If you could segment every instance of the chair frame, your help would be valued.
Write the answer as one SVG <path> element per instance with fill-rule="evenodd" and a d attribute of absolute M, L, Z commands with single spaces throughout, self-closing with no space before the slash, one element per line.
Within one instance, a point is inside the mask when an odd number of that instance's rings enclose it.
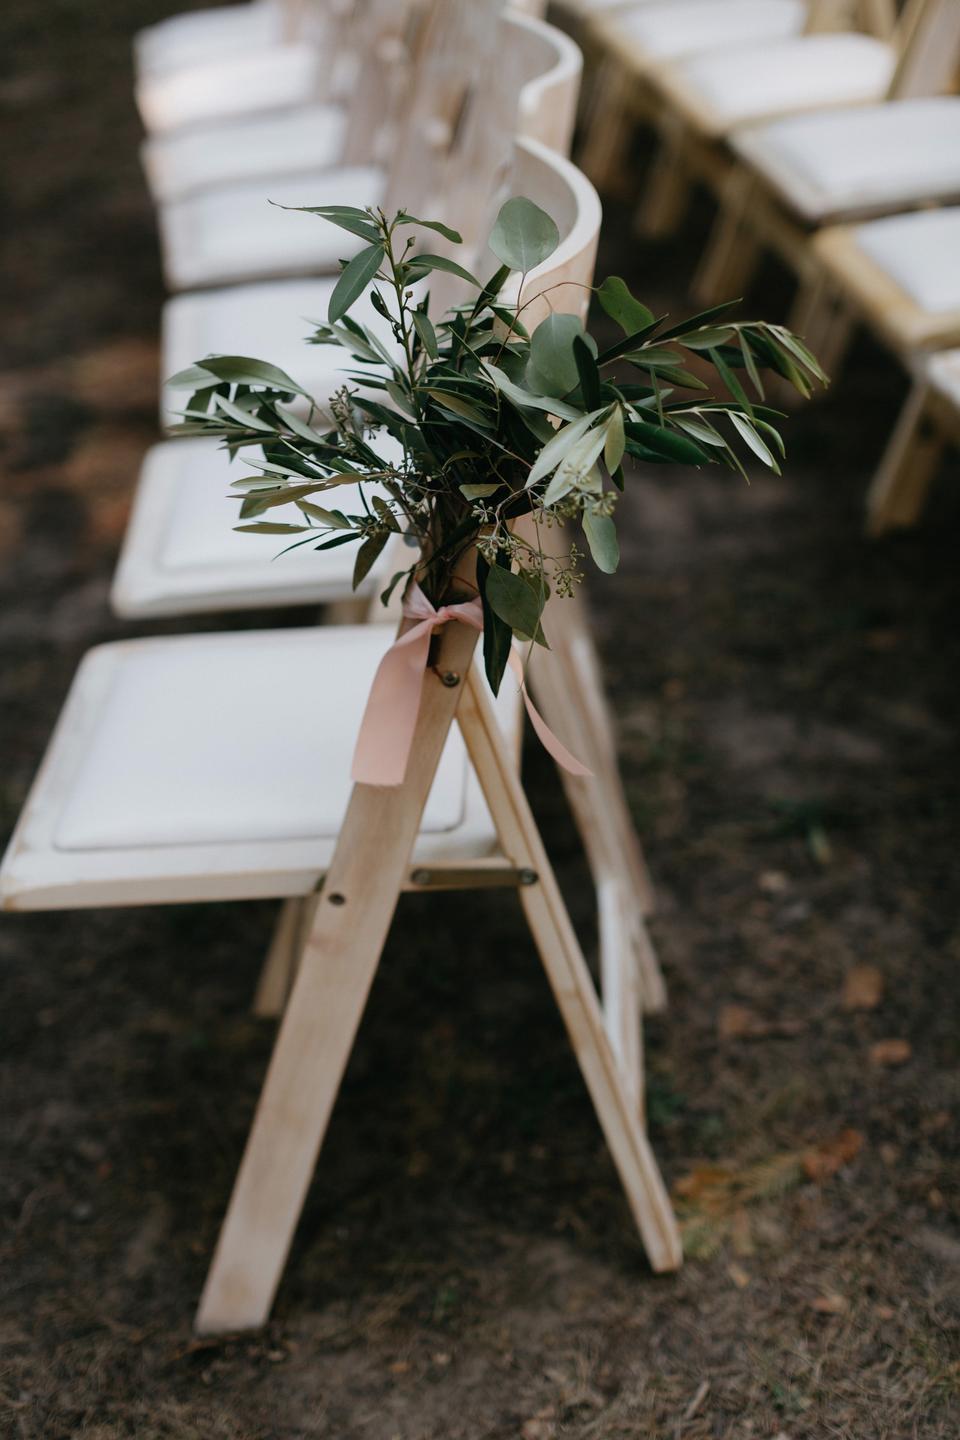
<path fill-rule="evenodd" d="M 518 895 L 654 1270 L 676 1269 L 682 1258 L 677 1226 L 631 1092 L 610 1043 L 590 976 L 515 768 L 484 693 L 471 676 L 476 633 L 464 626 L 450 625 L 436 639 L 434 664 L 428 669 L 407 777 L 396 790 L 356 784 L 318 903 L 301 946 L 300 961 L 195 1322 L 200 1335 L 258 1328 L 268 1317 L 405 876 L 423 809 L 450 726 L 457 720 L 505 852 L 521 877 Z"/>

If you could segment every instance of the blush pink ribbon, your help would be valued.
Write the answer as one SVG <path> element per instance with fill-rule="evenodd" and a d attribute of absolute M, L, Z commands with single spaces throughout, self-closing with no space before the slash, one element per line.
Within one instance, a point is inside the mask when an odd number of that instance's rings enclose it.
<path fill-rule="evenodd" d="M 435 608 L 415 582 L 401 606 L 404 618 L 414 622 L 391 646 L 382 658 L 372 684 L 356 744 L 351 772 L 354 782 L 382 786 L 399 786 L 404 781 L 419 710 L 432 633 L 450 621 L 458 621 L 483 632 L 483 614 L 481 599 Z M 521 659 L 512 649 L 508 661 L 520 687 L 531 725 L 546 750 L 558 764 L 574 775 L 588 776 L 592 773 L 566 749 L 545 723 L 527 693 Z"/>

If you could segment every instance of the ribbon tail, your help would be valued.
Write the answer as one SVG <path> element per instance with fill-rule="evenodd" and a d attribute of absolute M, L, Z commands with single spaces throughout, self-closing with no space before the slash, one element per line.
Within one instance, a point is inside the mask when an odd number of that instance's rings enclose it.
<path fill-rule="evenodd" d="M 541 743 L 557 764 L 572 775 L 591 778 L 593 773 L 566 748 L 546 723 L 531 699 L 526 686 L 522 662 L 516 651 L 511 649 L 509 656 L 509 662 L 511 669 L 518 680 L 526 711 L 533 729 Z"/>
<path fill-rule="evenodd" d="M 432 631 L 432 619 L 428 618 L 394 642 L 381 660 L 371 687 L 357 739 L 351 773 L 354 782 L 395 788 L 404 782 L 419 711 Z"/>

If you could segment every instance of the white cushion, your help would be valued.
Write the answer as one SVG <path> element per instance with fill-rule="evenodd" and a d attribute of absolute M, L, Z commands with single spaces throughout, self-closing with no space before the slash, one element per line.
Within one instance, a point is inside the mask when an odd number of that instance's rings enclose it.
<path fill-rule="evenodd" d="M 926 377 L 934 388 L 960 410 L 960 348 L 933 355 L 926 363 Z"/>
<path fill-rule="evenodd" d="M 267 175 L 273 176 L 336 165 L 343 153 L 347 117 L 345 109 L 331 105 L 311 105 L 298 110 L 277 112 L 249 119 L 173 132 L 149 141 L 142 148 L 142 160 L 154 201 L 170 203 L 198 190 L 239 183 Z"/>
<path fill-rule="evenodd" d="M 323 99 L 328 89 L 322 50 L 308 41 L 263 46 L 250 53 L 229 56 L 141 79 L 136 88 L 136 100 L 146 131 L 156 133 L 269 110 L 294 107 Z"/>
<path fill-rule="evenodd" d="M 960 310 L 960 208 L 955 207 L 888 217 L 856 227 L 855 236 L 859 248 L 885 271 L 906 295 L 923 310 L 933 314 Z"/>
<path fill-rule="evenodd" d="M 240 497 L 229 488 L 233 481 L 257 473 L 249 463 L 260 451 L 246 449 L 234 461 L 213 439 L 174 440 L 153 447 L 145 458 L 111 593 L 113 607 L 122 617 L 135 618 L 295 604 L 321 604 L 351 598 L 356 543 L 319 552 L 307 544 L 288 551 L 286 547 L 299 538 L 238 532 Z M 368 596 L 383 585 L 386 576 L 410 562 L 388 546 L 357 593 Z M 356 489 L 338 488 L 334 504 L 348 514 L 363 513 Z M 302 524 L 302 515 L 292 505 L 271 510 L 264 519 Z M 395 455 L 399 448 L 388 436 L 377 439 L 378 453 Z M 364 487 L 368 499 L 381 489 L 374 484 Z"/>
<path fill-rule="evenodd" d="M 899 101 L 843 111 L 793 117 L 739 131 L 730 139 L 733 146 L 800 215 L 814 222 L 875 207 L 907 205 L 928 197 L 960 195 L 960 97 L 944 96 Z"/>
<path fill-rule="evenodd" d="M 139 32 L 133 43 L 138 75 L 152 75 L 218 58 L 233 53 L 255 50 L 283 39 L 284 7 L 275 0 L 249 0 L 249 2 L 172 16 Z"/>
<path fill-rule="evenodd" d="M 354 254 L 364 244 L 357 237 L 314 217 L 279 207 L 315 206 L 332 203 L 361 207 L 379 204 L 385 192 L 385 173 L 373 167 L 360 166 L 325 169 L 321 168 L 278 179 L 262 179 L 201 194 L 161 207 L 159 218 L 166 274 L 172 289 L 187 289 L 286 274 L 336 273 L 338 259 Z"/>
<path fill-rule="evenodd" d="M 85 657 L 0 871 L 0 897 L 6 907 L 23 909 L 306 894 L 328 866 L 349 796 L 351 757 L 376 664 L 393 637 L 392 628 L 378 625 L 232 633 L 140 640 L 98 647 Z M 415 862 L 462 861 L 496 852 L 494 829 L 456 728 L 452 730 L 423 819 Z M 496 709 L 513 745 L 520 725 L 516 684 L 505 681 Z"/>
<path fill-rule="evenodd" d="M 806 20 L 807 8 L 803 0 L 675 0 L 671 3 L 657 1 L 612 15 L 605 23 L 604 34 L 624 45 L 624 56 L 639 64 L 675 59 L 696 53 L 753 43 L 761 39 L 776 40 L 801 34 Z"/>
<path fill-rule="evenodd" d="M 305 344 L 313 326 L 326 322 L 329 300 L 336 282 L 331 277 L 314 280 L 288 280 L 178 296 L 164 305 L 162 323 L 162 379 L 168 378 L 208 355 L 233 354 L 264 360 L 284 370 L 310 394 L 321 409 L 327 407 L 331 393 L 346 383 L 345 369 L 355 368 L 348 353 L 337 346 Z M 363 295 L 349 311 L 352 317 L 378 335 L 391 352 L 400 353 L 389 326 Z M 189 392 L 164 390 L 161 399 L 161 419 L 166 424 L 180 423 L 176 412 L 187 404 Z M 321 230 L 334 228 L 315 216 L 297 216 L 307 226 Z"/>
<path fill-rule="evenodd" d="M 879 100 L 887 91 L 897 62 L 893 47 L 869 36 L 852 34 L 820 34 L 695 56 L 670 70 L 661 79 L 665 92 L 689 97 L 704 128 L 711 134 L 723 134 L 738 125 L 767 116 L 834 105 L 852 104 Z"/>

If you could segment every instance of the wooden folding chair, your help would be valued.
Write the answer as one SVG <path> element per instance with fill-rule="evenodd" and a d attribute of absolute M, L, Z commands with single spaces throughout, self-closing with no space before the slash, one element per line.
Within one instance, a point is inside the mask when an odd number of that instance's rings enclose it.
<path fill-rule="evenodd" d="M 680 116 L 674 114 L 658 88 L 659 78 L 687 58 L 748 51 L 752 45 L 775 45 L 801 35 L 838 27 L 851 10 L 847 0 L 677 0 L 652 4 L 645 2 L 602 8 L 586 25 L 588 53 L 599 54 L 601 72 L 591 90 L 592 103 L 586 120 L 581 162 L 600 189 L 634 194 L 628 148 L 635 125 L 643 123 L 658 131 L 662 147 L 637 218 L 644 233 L 665 233 L 679 221 L 686 192 L 683 170 L 675 164 L 675 153 L 686 137 Z"/>
<path fill-rule="evenodd" d="M 909 528 L 918 522 L 947 444 L 960 445 L 960 350 L 954 349 L 918 358 L 913 385 L 869 490 L 867 501 L 867 528 L 870 536 L 879 537 L 897 529 Z"/>
<path fill-rule="evenodd" d="M 452 622 L 438 635 L 428 667 L 408 774 L 396 790 L 355 784 L 334 842 L 305 829 L 313 804 L 335 805 L 347 764 L 343 741 L 356 724 L 356 698 L 382 641 L 380 626 L 178 637 L 101 647 L 87 658 L 0 870 L 0 895 L 8 908 L 196 900 L 309 890 L 311 864 L 324 876 L 245 1155 L 197 1317 L 200 1331 L 236 1330 L 261 1325 L 269 1311 L 400 889 L 505 884 L 516 888 L 654 1269 L 676 1268 L 681 1258 L 677 1228 L 629 1085 L 604 1027 L 597 997 L 518 778 L 515 751 L 474 672 L 475 631 Z M 594 253 L 599 219 L 596 197 L 571 167 L 533 146 L 529 153 L 568 182 L 574 203 L 590 202 L 554 258 L 529 280 L 548 288 Z M 450 732 L 455 717 L 472 764 L 472 779 L 465 774 Z M 505 687 L 496 711 L 508 721 L 516 699 Z M 455 579 L 455 589 L 470 585 L 470 555 Z"/>
<path fill-rule="evenodd" d="M 505 0 L 368 0 L 369 45 L 356 35 L 353 48 L 361 66 L 350 82 L 356 101 L 345 129 L 343 165 L 329 166 L 322 138 L 318 138 L 319 159 L 296 173 L 287 171 L 195 193 L 157 210 L 164 272 L 170 289 L 177 291 L 290 275 L 336 275 L 340 259 L 360 247 L 360 241 L 333 226 L 307 226 L 296 208 L 305 204 L 381 205 L 392 209 L 398 180 L 403 175 L 404 202 L 414 214 L 434 188 L 456 128 L 456 120 L 465 95 L 492 60 L 499 34 L 497 22 Z"/>
<path fill-rule="evenodd" d="M 341 28 L 367 0 L 262 0 L 255 4 L 179 16 L 138 36 L 133 44 L 136 70 L 135 99 L 146 132 L 152 135 L 167 134 L 177 130 L 311 103 L 327 93 Z"/>
<path fill-rule="evenodd" d="M 745 292 L 762 246 L 772 249 L 797 275 L 801 288 L 791 325 L 802 333 L 814 323 L 820 274 L 810 243 L 810 231 L 821 225 L 903 210 L 960 195 L 960 99 L 940 93 L 952 87 L 960 57 L 960 7 L 952 0 L 907 0 L 893 36 L 898 60 L 886 102 L 745 126 L 728 137 L 735 162 L 720 182 L 721 209 L 694 285 L 697 298 L 708 304 L 719 296 Z"/>

